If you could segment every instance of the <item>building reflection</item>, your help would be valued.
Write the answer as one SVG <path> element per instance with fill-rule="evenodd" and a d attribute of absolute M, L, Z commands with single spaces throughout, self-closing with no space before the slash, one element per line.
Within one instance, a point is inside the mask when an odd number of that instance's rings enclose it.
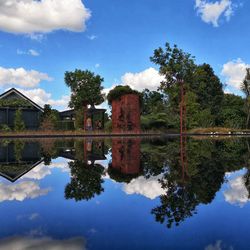
<path fill-rule="evenodd" d="M 112 160 L 110 164 L 109 163 L 108 173 L 111 178 L 119 182 L 124 182 L 122 181 L 128 182 L 132 179 L 138 176 L 141 172 L 141 154 L 140 149 L 141 139 L 137 138 L 114 138 L 112 141 Z"/>
<path fill-rule="evenodd" d="M 15 141 L 2 141 L 0 145 L 0 175 L 12 182 L 14 182 L 38 165 L 44 160 L 41 155 L 40 144 L 37 142 L 25 142 L 19 140 Z"/>

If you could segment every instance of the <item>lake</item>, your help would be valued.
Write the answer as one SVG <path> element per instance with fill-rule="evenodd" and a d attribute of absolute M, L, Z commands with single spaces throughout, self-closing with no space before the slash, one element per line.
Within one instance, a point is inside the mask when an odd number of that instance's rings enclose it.
<path fill-rule="evenodd" d="M 1 217 L 0 240 L 0 249 L 8 250 L 39 249 L 53 250 L 80 249 L 96 250 L 143 249 L 188 249 L 221 250 L 249 249 L 250 203 L 250 138 L 188 137 L 181 137 L 124 138 L 116 137 L 112 139 L 66 139 L 0 140 L 0 211 Z"/>

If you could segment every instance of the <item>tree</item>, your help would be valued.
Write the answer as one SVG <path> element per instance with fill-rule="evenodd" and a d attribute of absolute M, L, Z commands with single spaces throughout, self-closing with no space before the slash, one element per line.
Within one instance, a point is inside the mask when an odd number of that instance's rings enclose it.
<path fill-rule="evenodd" d="M 166 101 L 163 94 L 157 91 L 151 91 L 148 89 L 144 89 L 142 92 L 142 114 L 145 115 L 152 114 L 150 113 L 157 112 L 163 112 L 163 111 L 166 107 Z"/>
<path fill-rule="evenodd" d="M 76 160 L 74 161 L 68 163 L 68 164 L 71 171 L 71 179 L 70 183 L 67 184 L 65 188 L 65 198 L 68 199 L 75 199 L 75 201 L 88 200 L 89 200 L 97 195 L 99 195 L 105 190 L 102 186 L 103 181 L 102 179 L 102 175 L 104 171 L 104 167 L 102 165 L 98 164 L 93 164 L 89 165 L 85 162 L 80 160 Z"/>
<path fill-rule="evenodd" d="M 224 94 L 224 96 L 223 100 L 221 104 L 220 113 L 218 114 L 219 120 L 219 124 L 223 125 L 224 127 L 241 129 L 245 127 L 245 116 L 246 118 L 245 113 L 244 106 L 245 102 L 243 98 L 241 96 L 237 96 L 232 94 Z"/>
<path fill-rule="evenodd" d="M 197 98 L 197 102 L 199 103 L 201 110 L 210 110 L 211 115 L 214 116 L 214 124 L 218 126 L 218 121 L 219 117 L 218 117 L 223 99 L 223 86 L 220 81 L 218 77 L 214 74 L 214 72 L 212 68 L 209 64 L 203 64 L 198 66 L 197 66 L 194 72 L 193 79 L 194 80 L 190 82 L 190 90 L 194 92 L 196 94 Z"/>
<path fill-rule="evenodd" d="M 41 129 L 46 130 L 52 130 L 56 129 L 57 125 L 57 124 L 59 121 L 60 120 L 59 113 L 57 110 L 50 108 L 52 107 L 48 104 L 45 104 L 44 107 L 44 111 L 41 117 Z"/>
<path fill-rule="evenodd" d="M 69 105 L 70 107 L 76 109 L 74 110 L 83 109 L 81 108 L 88 106 L 86 105 L 90 105 L 92 106 L 101 104 L 104 100 L 104 96 L 101 92 L 103 89 L 102 85 L 101 85 L 104 80 L 100 75 L 96 75 L 90 71 L 88 70 L 83 71 L 78 69 L 77 69 L 73 72 L 66 71 L 65 73 L 65 77 L 64 79 L 67 86 L 70 87 L 72 93 L 71 94 L 71 99 Z"/>
<path fill-rule="evenodd" d="M 182 113 L 185 118 L 185 107 L 186 103 L 185 96 L 186 91 L 188 91 L 189 87 L 189 83 L 192 82 L 193 74 L 196 67 L 194 61 L 194 57 L 180 49 L 175 44 L 172 49 L 169 43 L 166 42 L 165 49 L 159 48 L 154 51 L 154 55 L 149 59 L 156 64 L 159 65 L 159 71 L 165 78 L 161 83 L 160 89 L 166 93 L 168 97 L 170 104 L 176 113 L 178 112 L 178 108 L 180 108 L 181 125 L 180 126 L 182 131 L 183 124 L 182 121 Z"/>
<path fill-rule="evenodd" d="M 241 85 L 241 89 L 243 92 L 245 96 L 245 110 L 247 118 L 246 119 L 246 126 L 247 130 L 249 128 L 250 116 L 250 68 L 247 68 L 246 71 L 246 75 Z"/>
<path fill-rule="evenodd" d="M 15 113 L 14 124 L 14 130 L 17 131 L 23 131 L 25 128 L 25 124 L 22 118 L 22 113 L 21 109 L 17 109 Z"/>

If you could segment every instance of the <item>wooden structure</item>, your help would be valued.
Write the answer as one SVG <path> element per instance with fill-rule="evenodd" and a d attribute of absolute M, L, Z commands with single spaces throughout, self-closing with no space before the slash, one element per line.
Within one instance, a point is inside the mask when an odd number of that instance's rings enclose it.
<path fill-rule="evenodd" d="M 90 107 L 92 108 L 88 108 L 86 114 L 84 118 L 85 119 L 84 124 L 84 128 L 87 130 L 100 130 L 104 129 L 104 115 L 106 111 L 106 109 L 98 109 L 94 107 Z M 60 112 L 60 118 L 63 120 L 74 121 L 76 113 L 74 109 L 70 109 L 72 110 L 68 110 Z"/>
<path fill-rule="evenodd" d="M 24 122 L 26 130 L 27 129 L 38 129 L 40 125 L 40 117 L 43 112 L 43 108 L 38 105 L 35 103 L 30 99 L 14 88 L 13 88 L 0 95 L 0 125 L 6 125 L 11 128 L 14 128 L 15 113 L 19 108 L 22 112 L 22 118 Z"/>

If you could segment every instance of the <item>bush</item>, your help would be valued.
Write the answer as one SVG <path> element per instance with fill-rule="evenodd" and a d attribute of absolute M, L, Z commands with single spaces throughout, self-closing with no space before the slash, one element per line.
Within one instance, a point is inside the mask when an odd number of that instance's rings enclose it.
<path fill-rule="evenodd" d="M 140 99 L 140 103 L 142 104 L 142 94 L 139 92 L 135 90 L 132 90 L 130 87 L 126 85 L 126 86 L 119 85 L 117 86 L 111 90 L 107 96 L 108 104 L 111 105 L 113 100 L 119 100 L 123 95 L 130 94 L 134 94 L 139 95 Z"/>
<path fill-rule="evenodd" d="M 17 131 L 23 131 L 25 128 L 25 124 L 22 118 L 22 111 L 19 109 L 17 109 L 15 113 L 14 124 L 14 130 Z"/>
<path fill-rule="evenodd" d="M 1 124 L 1 130 L 4 132 L 10 132 L 11 130 L 11 129 L 7 124 L 3 124 L 2 126 Z"/>

